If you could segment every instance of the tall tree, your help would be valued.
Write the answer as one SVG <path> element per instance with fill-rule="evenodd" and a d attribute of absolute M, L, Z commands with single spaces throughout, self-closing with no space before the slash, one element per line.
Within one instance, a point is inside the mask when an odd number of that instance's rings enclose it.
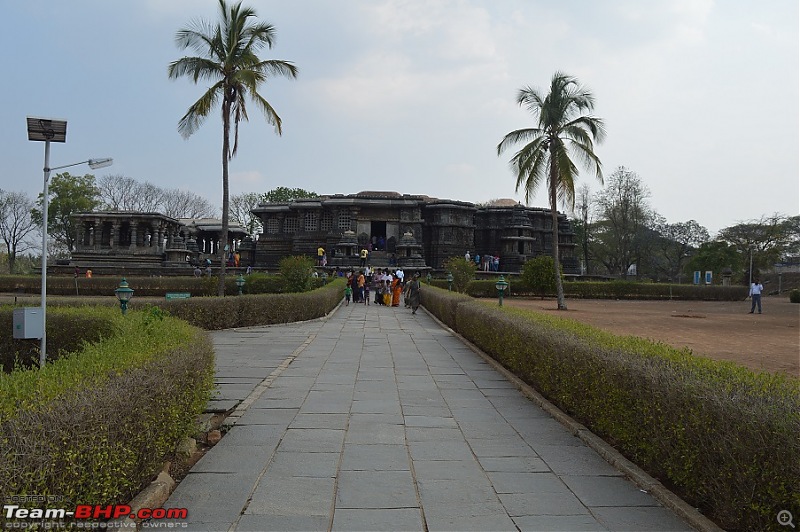
<path fill-rule="evenodd" d="M 34 203 L 28 196 L 21 192 L 9 192 L 0 190 L 0 236 L 5 244 L 6 248 L 9 271 L 11 274 L 15 273 L 15 267 L 17 255 L 31 249 L 32 245 L 28 238 L 38 227 L 32 217 L 31 212 L 34 207 Z"/>
<path fill-rule="evenodd" d="M 75 250 L 76 228 L 72 219 L 72 215 L 79 212 L 90 212 L 95 209 L 101 204 L 100 193 L 95 184 L 95 177 L 91 173 L 83 176 L 72 176 L 67 171 L 53 177 L 49 186 L 48 213 L 48 233 L 54 239 L 56 246 L 67 252 Z M 40 193 L 37 202 L 38 208 L 33 210 L 32 214 L 35 222 L 40 225 L 42 221 L 42 194 Z"/>
<path fill-rule="evenodd" d="M 159 208 L 161 213 L 172 218 L 211 218 L 217 215 L 216 208 L 204 198 L 190 191 L 178 189 L 162 190 Z"/>
<path fill-rule="evenodd" d="M 234 195 L 231 200 L 231 215 L 236 222 L 242 227 L 252 236 L 261 231 L 262 226 L 260 218 L 253 214 L 252 210 L 262 202 L 261 196 L 253 192 Z"/>
<path fill-rule="evenodd" d="M 602 184 L 601 162 L 594 152 L 594 143 L 602 141 L 605 135 L 602 119 L 586 114 L 594 109 L 594 96 L 589 90 L 581 86 L 576 78 L 557 71 L 552 77 L 549 91 L 546 95 L 528 86 L 520 90 L 516 102 L 527 109 L 537 120 L 537 127 L 520 129 L 508 133 L 497 146 L 498 156 L 508 148 L 521 142 L 526 144 L 511 158 L 510 165 L 516 176 L 516 191 L 524 186 L 527 204 L 543 181 L 547 182 L 552 219 L 552 242 L 554 263 L 560 266 L 558 234 L 558 199 L 572 210 L 574 206 L 575 186 L 578 170 L 572 159 L 576 155 L 587 168 L 593 170 Z M 555 270 L 558 304 L 558 309 L 566 311 L 566 306 L 559 266 Z"/>
<path fill-rule="evenodd" d="M 767 216 L 762 216 L 758 219 L 740 223 L 720 230 L 717 239 L 734 246 L 747 262 L 752 251 L 754 270 L 770 269 L 773 264 L 781 261 L 784 256 L 796 252 L 800 238 L 800 216 L 788 217 L 778 213 Z"/>
<path fill-rule="evenodd" d="M 178 130 L 186 139 L 195 132 L 220 100 L 223 126 L 222 161 L 222 220 L 221 249 L 226 250 L 228 242 L 229 214 L 229 179 L 228 162 L 235 156 L 238 145 L 238 131 L 240 121 L 248 119 L 246 104 L 248 97 L 261 109 L 268 123 L 274 126 L 277 134 L 281 134 L 281 119 L 268 101 L 258 93 L 259 86 L 271 75 L 279 75 L 294 79 L 297 75 L 297 69 L 292 63 L 281 60 L 261 60 L 257 54 L 265 47 L 272 48 L 275 38 L 275 29 L 272 25 L 256 21 L 255 11 L 238 3 L 230 6 L 223 0 L 219 0 L 220 20 L 215 24 L 200 20 L 177 32 L 176 43 L 180 49 L 190 48 L 201 56 L 185 57 L 171 63 L 168 68 L 168 76 L 173 79 L 188 75 L 196 83 L 200 80 L 213 82 L 211 86 L 188 110 L 179 122 Z M 226 259 L 222 256 L 218 292 L 220 296 L 224 295 Z M 234 133 L 233 146 L 230 141 L 231 125 Z"/>
<path fill-rule="evenodd" d="M 599 220 L 595 230 L 595 242 L 600 244 L 604 251 L 598 258 L 604 263 L 610 273 L 626 276 L 631 265 L 638 263 L 642 245 L 648 235 L 647 231 L 654 215 L 647 201 L 650 194 L 647 188 L 636 173 L 620 165 L 609 177 L 607 186 L 597 194 L 595 201 L 598 207 Z"/>
<path fill-rule="evenodd" d="M 666 274 L 671 278 L 680 282 L 684 267 L 694 250 L 704 243 L 709 241 L 709 234 L 707 229 L 694 220 L 671 224 L 661 217 L 658 217 L 655 224 L 655 230 L 661 235 L 656 244 L 660 259 L 663 259 Z"/>

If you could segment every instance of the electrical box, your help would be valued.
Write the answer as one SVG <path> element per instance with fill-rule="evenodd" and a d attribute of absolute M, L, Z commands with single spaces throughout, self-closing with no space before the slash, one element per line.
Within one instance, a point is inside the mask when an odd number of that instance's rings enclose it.
<path fill-rule="evenodd" d="M 18 308 L 13 310 L 13 339 L 41 339 L 43 335 L 43 315 L 41 307 L 27 307 L 25 308 Z"/>

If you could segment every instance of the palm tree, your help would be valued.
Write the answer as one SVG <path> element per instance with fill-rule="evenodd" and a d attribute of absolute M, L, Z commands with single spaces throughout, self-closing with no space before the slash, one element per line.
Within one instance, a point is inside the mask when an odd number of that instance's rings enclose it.
<path fill-rule="evenodd" d="M 570 156 L 577 155 L 587 168 L 595 170 L 597 178 L 602 182 L 601 164 L 593 149 L 595 142 L 601 142 L 606 134 L 602 119 L 581 113 L 593 111 L 595 98 L 590 91 L 580 85 L 577 79 L 557 71 L 552 78 L 549 92 L 546 96 L 529 86 L 519 90 L 516 102 L 521 106 L 525 106 L 538 121 L 538 127 L 515 130 L 507 134 L 497 146 L 498 156 L 512 145 L 522 142 L 527 143 L 510 159 L 510 165 L 516 176 L 516 191 L 523 185 L 527 204 L 543 180 L 547 180 L 552 220 L 552 243 L 559 310 L 566 310 L 559 266 L 558 224 L 557 200 L 574 209 L 575 181 L 578 171 Z"/>
<path fill-rule="evenodd" d="M 248 95 L 264 114 L 268 123 L 274 126 L 277 134 L 281 135 L 281 119 L 267 100 L 258 93 L 259 86 L 271 75 L 280 75 L 289 78 L 296 78 L 298 70 L 291 62 L 280 60 L 261 60 L 257 54 L 264 46 L 271 48 L 275 39 L 275 29 L 272 25 L 255 21 L 256 14 L 253 9 L 241 6 L 241 2 L 229 7 L 224 0 L 219 0 L 220 21 L 215 25 L 202 21 L 192 22 L 189 27 L 178 31 L 176 35 L 176 45 L 182 49 L 190 48 L 201 56 L 185 57 L 171 63 L 168 68 L 168 74 L 171 79 L 189 75 L 196 84 L 200 79 L 214 83 L 188 110 L 178 123 L 178 130 L 185 139 L 195 132 L 220 100 L 223 126 L 222 169 L 223 198 L 222 203 L 222 232 L 220 246 L 223 251 L 218 292 L 220 296 L 224 295 L 226 259 L 224 252 L 228 244 L 229 210 L 229 183 L 228 162 L 237 153 L 239 121 L 247 120 L 246 100 Z M 230 142 L 231 123 L 235 129 L 232 149 Z"/>

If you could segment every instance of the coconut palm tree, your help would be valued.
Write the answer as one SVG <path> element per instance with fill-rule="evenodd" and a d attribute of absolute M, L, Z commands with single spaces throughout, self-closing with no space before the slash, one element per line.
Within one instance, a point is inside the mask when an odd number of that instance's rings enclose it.
<path fill-rule="evenodd" d="M 219 0 L 220 20 L 215 24 L 202 21 L 194 22 L 176 33 L 176 45 L 182 49 L 190 48 L 200 56 L 184 57 L 171 63 L 168 68 L 168 76 L 173 79 L 188 75 L 196 83 L 200 80 L 212 82 L 210 88 L 193 104 L 179 121 L 178 130 L 185 139 L 193 134 L 212 111 L 217 102 L 221 102 L 223 130 L 222 163 L 223 198 L 222 203 L 222 232 L 220 246 L 223 251 L 219 282 L 219 296 L 224 295 L 226 258 L 224 252 L 228 244 L 229 210 L 229 183 L 228 162 L 237 152 L 239 122 L 248 119 L 246 104 L 248 97 L 261 109 L 268 123 L 274 126 L 277 134 L 281 135 L 281 119 L 267 100 L 258 93 L 259 86 L 271 75 L 280 75 L 289 78 L 296 78 L 298 70 L 291 62 L 280 60 L 262 60 L 257 55 L 264 47 L 271 48 L 275 39 L 275 29 L 272 25 L 256 21 L 256 12 L 238 3 L 230 6 L 223 0 Z M 232 148 L 230 141 L 230 131 L 233 124 L 234 135 Z"/>
<path fill-rule="evenodd" d="M 525 107 L 538 121 L 537 127 L 520 129 L 508 133 L 497 146 L 498 156 L 511 146 L 522 142 L 526 144 L 510 159 L 510 165 L 516 176 L 516 191 L 524 187 L 527 204 L 543 181 L 547 181 L 552 219 L 552 243 L 554 263 L 559 265 L 558 226 L 557 200 L 573 209 L 575 196 L 575 181 L 578 171 L 571 157 L 578 156 L 586 167 L 593 170 L 602 184 L 601 162 L 594 152 L 594 143 L 602 141 L 605 135 L 602 119 L 582 113 L 593 111 L 595 98 L 590 91 L 580 85 L 577 79 L 557 71 L 552 78 L 549 91 L 546 95 L 530 87 L 521 88 L 517 97 L 517 104 Z M 566 310 L 559 266 L 555 273 L 558 299 L 558 309 Z"/>

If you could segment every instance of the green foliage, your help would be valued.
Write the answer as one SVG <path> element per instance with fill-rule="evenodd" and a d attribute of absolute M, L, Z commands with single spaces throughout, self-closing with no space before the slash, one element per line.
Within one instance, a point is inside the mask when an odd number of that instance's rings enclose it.
<path fill-rule="evenodd" d="M 524 264 L 521 276 L 522 281 L 534 292 L 543 297 L 546 294 L 553 294 L 556 290 L 554 261 L 551 256 L 541 255 L 529 260 Z"/>
<path fill-rule="evenodd" d="M 217 297 L 201 297 L 188 300 L 177 300 L 166 302 L 160 305 L 173 316 L 180 318 L 198 327 L 208 330 L 217 330 L 230 328 L 293 322 L 314 319 L 324 316 L 336 307 L 342 298 L 344 280 L 340 278 L 322 287 L 309 292 L 280 294 L 248 295 L 221 298 Z"/>
<path fill-rule="evenodd" d="M 48 219 L 48 233 L 54 238 L 57 243 L 69 251 L 74 250 L 77 231 L 74 222 L 71 217 L 74 213 L 92 211 L 100 205 L 100 192 L 96 186 L 94 175 L 72 176 L 67 172 L 56 174 L 50 181 L 49 188 Z M 37 225 L 41 226 L 42 218 L 41 207 L 43 203 L 42 193 L 40 194 L 37 202 L 38 208 L 31 213 Z"/>
<path fill-rule="evenodd" d="M 296 199 L 313 198 L 319 197 L 316 193 L 299 188 L 290 188 L 281 186 L 273 189 L 261 195 L 260 197 L 263 202 L 276 203 L 285 203 Z"/>
<path fill-rule="evenodd" d="M 616 336 L 570 320 L 481 302 L 432 288 L 423 292 L 423 305 L 442 320 L 538 390 L 551 401 L 619 449 L 623 454 L 658 478 L 667 478 L 687 501 L 701 509 L 725 529 L 762 530 L 770 528 L 779 509 L 800 507 L 800 495 L 795 486 L 800 473 L 800 380 L 788 376 L 757 373 L 737 365 L 693 356 L 689 350 L 681 350 L 640 338 Z"/>
<path fill-rule="evenodd" d="M 445 270 L 453 275 L 453 290 L 460 293 L 464 293 L 470 281 L 474 280 L 476 266 L 474 262 L 467 260 L 462 257 L 451 257 L 445 261 L 444 266 Z"/>
<path fill-rule="evenodd" d="M 105 309 L 85 308 L 64 308 L 48 307 L 47 322 L 47 341 L 48 363 L 80 350 L 87 343 L 96 342 L 111 335 L 115 329 L 115 322 Z M 39 366 L 39 341 L 30 339 L 13 339 L 13 310 L 12 306 L 2 306 L 0 310 L 0 369 L 7 373 L 16 367 L 27 368 Z"/>
<path fill-rule="evenodd" d="M 314 262 L 309 256 L 286 256 L 279 263 L 280 273 L 284 281 L 286 291 L 291 292 L 303 292 L 309 289 L 312 277 L 314 266 Z"/>
<path fill-rule="evenodd" d="M 39 370 L 19 370 L 0 376 L 0 493 L 56 494 L 87 504 L 113 504 L 127 502 L 158 472 L 165 458 L 182 438 L 193 433 L 197 418 L 208 399 L 213 385 L 213 350 L 207 335 L 183 322 L 165 316 L 155 317 L 159 312 L 130 312 L 123 318 L 117 310 L 97 308 L 89 311 L 113 325 L 113 333 Z M 69 311 L 55 308 L 52 315 Z"/>
<path fill-rule="evenodd" d="M 693 255 L 689 260 L 683 272 L 691 279 L 694 271 L 710 271 L 715 272 L 715 278 L 721 281 L 721 276 L 719 273 L 727 268 L 731 269 L 734 275 L 741 274 L 745 266 L 743 258 L 738 252 L 734 246 L 720 241 L 702 243 Z"/>
<path fill-rule="evenodd" d="M 794 289 L 790 291 L 789 296 L 790 302 L 795 303 L 800 303 L 800 289 Z"/>

